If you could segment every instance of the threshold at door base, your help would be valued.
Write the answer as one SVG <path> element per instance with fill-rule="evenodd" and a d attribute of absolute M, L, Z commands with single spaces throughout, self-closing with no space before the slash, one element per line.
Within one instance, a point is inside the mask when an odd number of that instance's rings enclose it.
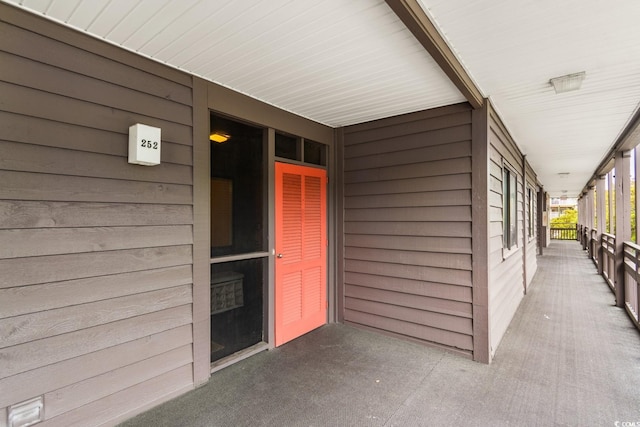
<path fill-rule="evenodd" d="M 218 371 L 238 362 L 254 355 L 261 352 L 269 349 L 269 344 L 265 342 L 261 342 L 252 346 L 237 352 L 214 362 L 211 365 L 211 373 Z"/>

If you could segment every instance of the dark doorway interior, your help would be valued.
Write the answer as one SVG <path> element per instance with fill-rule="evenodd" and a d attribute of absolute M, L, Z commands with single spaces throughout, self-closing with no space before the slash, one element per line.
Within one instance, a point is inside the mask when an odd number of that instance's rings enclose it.
<path fill-rule="evenodd" d="M 262 258 L 216 264 L 212 264 L 212 297 L 211 332 L 211 360 L 215 361 L 258 343 L 263 340 L 263 284 L 264 262 Z"/>
<path fill-rule="evenodd" d="M 211 118 L 211 265 L 211 361 L 215 361 L 263 341 L 263 307 L 266 266 L 264 253 L 266 249 L 265 164 L 264 130 L 213 114 Z"/>

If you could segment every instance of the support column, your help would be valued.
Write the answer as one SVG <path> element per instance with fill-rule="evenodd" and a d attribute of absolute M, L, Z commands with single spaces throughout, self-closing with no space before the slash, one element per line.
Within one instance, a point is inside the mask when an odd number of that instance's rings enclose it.
<path fill-rule="evenodd" d="M 583 226 L 584 222 L 584 195 L 582 192 L 580 196 L 578 199 L 578 224 Z"/>
<path fill-rule="evenodd" d="M 473 287 L 472 292 L 473 360 L 484 363 L 490 363 L 492 357 L 490 345 L 491 339 L 489 292 L 490 273 L 489 268 L 489 189 L 489 101 L 485 99 L 482 108 L 473 110 L 472 115 L 472 192 L 472 273 Z"/>
<path fill-rule="evenodd" d="M 582 226 L 581 239 L 583 250 L 587 250 L 587 240 L 586 240 L 588 225 L 588 194 L 585 190 L 582 194 Z"/>
<path fill-rule="evenodd" d="M 522 249 L 523 287 L 523 293 L 527 295 L 527 261 L 528 237 L 528 225 L 532 218 L 528 218 L 529 212 L 528 206 L 529 206 L 528 192 L 527 173 L 527 168 L 526 153 L 522 158 L 522 164 L 521 162 L 523 181 L 523 204 L 522 208 L 523 216 L 523 227 L 522 231 L 523 239 Z"/>
<path fill-rule="evenodd" d="M 614 204 L 613 199 L 614 191 L 613 170 L 607 173 L 608 197 L 608 205 L 609 217 L 607 223 L 608 228 L 606 231 L 610 234 L 615 234 L 615 226 L 613 222 L 614 218 Z"/>
<path fill-rule="evenodd" d="M 597 246 L 598 272 L 601 276 L 603 273 L 603 257 L 601 241 L 601 237 L 604 232 L 606 232 L 606 219 L 605 215 L 606 201 L 606 194 L 605 183 L 606 175 L 600 175 L 596 181 L 596 218 L 597 222 L 596 226 L 597 230 Z"/>
<path fill-rule="evenodd" d="M 587 238 L 587 244 L 589 255 L 592 259 L 594 256 L 594 252 L 592 243 L 591 239 L 593 234 L 592 231 L 595 227 L 594 220 L 594 212 L 593 208 L 594 202 L 594 186 L 589 186 L 587 196 L 587 204 L 586 208 L 587 220 L 588 233 Z"/>
<path fill-rule="evenodd" d="M 545 223 L 546 213 L 546 204 L 544 188 L 540 185 L 537 192 L 537 221 L 538 227 L 537 233 L 538 251 L 538 255 L 543 255 L 543 250 L 546 246 L 546 229 L 547 227 Z"/>
<path fill-rule="evenodd" d="M 597 227 L 593 218 L 594 217 L 593 212 L 593 204 L 595 197 L 595 186 L 592 185 L 589 189 L 589 194 L 587 194 L 587 199 L 589 200 L 587 208 L 587 212 L 589 216 L 589 219 L 587 225 L 591 231 Z"/>
<path fill-rule="evenodd" d="M 630 163 L 631 151 L 621 151 L 616 154 L 615 163 L 616 176 L 615 179 L 615 208 L 616 210 L 615 219 L 616 253 L 615 262 L 615 285 L 616 305 L 619 307 L 624 307 L 624 242 L 630 240 L 631 236 L 630 217 Z"/>
<path fill-rule="evenodd" d="M 210 123 L 209 110 L 207 104 L 207 84 L 204 80 L 194 77 L 193 82 L 193 212 L 194 221 L 193 242 L 193 285 L 192 289 L 193 305 L 193 377 L 194 385 L 198 386 L 208 382 L 211 370 L 210 349 L 211 344 L 210 323 L 210 234 L 210 153 L 209 130 Z"/>
<path fill-rule="evenodd" d="M 580 242 L 584 250 L 584 244 L 582 236 L 583 236 L 584 220 L 584 205 L 585 207 L 584 199 L 584 195 L 582 192 L 578 200 L 578 210 L 577 231 L 576 235 L 579 242 Z"/>

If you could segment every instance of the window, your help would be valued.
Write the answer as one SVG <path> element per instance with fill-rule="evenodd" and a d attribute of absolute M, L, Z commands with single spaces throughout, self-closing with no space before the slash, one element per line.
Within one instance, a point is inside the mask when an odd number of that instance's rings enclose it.
<path fill-rule="evenodd" d="M 213 114 L 211 118 L 211 132 L 218 132 L 230 138 L 222 143 L 211 141 L 211 257 L 217 257 L 266 251 L 266 228 L 264 200 L 265 188 L 265 146 L 263 129 L 255 127 Z"/>
<path fill-rule="evenodd" d="M 296 137 L 285 135 L 280 133 L 276 133 L 275 138 L 275 153 L 276 157 L 279 157 L 292 160 L 301 160 L 301 155 L 298 140 Z"/>
<path fill-rule="evenodd" d="M 506 167 L 503 167 L 503 247 L 506 249 L 510 249 L 517 246 L 517 177 L 515 173 Z"/>
<path fill-rule="evenodd" d="M 320 166 L 327 166 L 326 151 L 326 146 L 317 142 L 305 139 L 304 142 L 304 162 Z"/>
<path fill-rule="evenodd" d="M 310 164 L 325 167 L 327 166 L 327 146 L 323 144 L 310 140 L 304 138 L 286 135 L 277 131 L 275 139 L 275 156 L 279 158 L 292 160 L 298 162 Z"/>
<path fill-rule="evenodd" d="M 528 235 L 530 239 L 534 237 L 535 233 L 535 201 L 536 194 L 530 186 L 527 190 L 528 204 Z"/>

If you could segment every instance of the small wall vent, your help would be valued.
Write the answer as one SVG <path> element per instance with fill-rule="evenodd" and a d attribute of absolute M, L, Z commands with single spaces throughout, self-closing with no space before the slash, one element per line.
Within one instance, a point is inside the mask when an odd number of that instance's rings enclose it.
<path fill-rule="evenodd" d="M 44 406 L 43 397 L 40 396 L 35 398 L 13 405 L 8 408 L 8 420 L 7 427 L 27 427 L 43 421 L 44 417 Z"/>

